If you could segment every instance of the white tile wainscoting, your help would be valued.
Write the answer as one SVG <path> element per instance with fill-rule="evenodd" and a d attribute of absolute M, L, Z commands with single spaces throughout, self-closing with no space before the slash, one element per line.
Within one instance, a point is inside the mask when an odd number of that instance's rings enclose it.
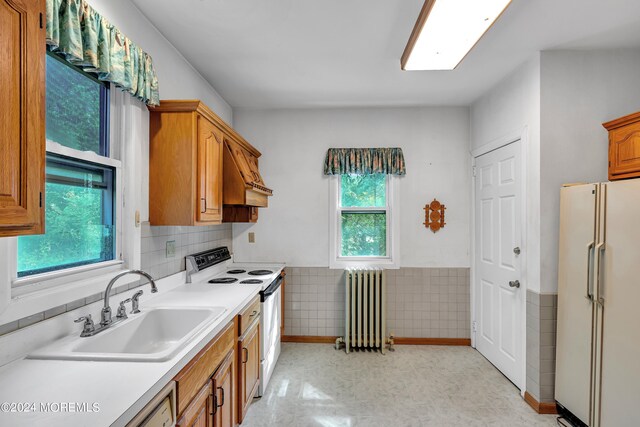
<path fill-rule="evenodd" d="M 554 402 L 555 382 L 555 361 L 557 318 L 557 294 L 542 294 L 527 290 L 527 311 L 526 354 L 527 366 L 526 391 L 539 402 Z"/>
<path fill-rule="evenodd" d="M 469 268 L 401 268 L 397 270 L 387 270 L 387 330 L 396 337 L 411 338 L 470 338 L 470 289 Z M 287 273 L 285 295 L 285 336 L 343 336 L 345 311 L 344 270 L 333 270 L 326 267 L 287 267 Z"/>

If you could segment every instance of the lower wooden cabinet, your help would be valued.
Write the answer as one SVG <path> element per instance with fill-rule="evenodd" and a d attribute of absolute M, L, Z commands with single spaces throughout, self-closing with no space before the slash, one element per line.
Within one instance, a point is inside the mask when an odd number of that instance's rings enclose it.
<path fill-rule="evenodd" d="M 212 394 L 212 382 L 208 381 L 201 389 L 196 396 L 182 413 L 182 414 L 175 427 L 213 427 L 212 412 L 213 407 Z"/>
<path fill-rule="evenodd" d="M 251 403 L 258 390 L 260 378 L 260 298 L 256 297 L 244 307 L 236 318 L 230 323 L 174 377 L 177 398 L 176 409 L 178 416 L 177 427 L 233 427 L 242 422 Z"/>
<path fill-rule="evenodd" d="M 236 374 L 235 363 L 236 355 L 235 351 L 231 350 L 212 378 L 213 396 L 213 427 L 232 427 L 236 425 L 236 394 L 235 380 Z"/>
<path fill-rule="evenodd" d="M 251 403 L 257 391 L 259 383 L 260 363 L 260 341 L 259 320 L 256 320 L 238 340 L 238 348 L 239 370 L 238 381 L 239 385 L 238 402 L 238 419 L 241 424 Z"/>
<path fill-rule="evenodd" d="M 237 331 L 235 322 L 230 322 L 207 346 L 187 364 L 175 378 L 177 397 L 178 427 L 218 427 L 225 426 L 233 427 L 236 422 L 236 386 L 235 374 Z"/>

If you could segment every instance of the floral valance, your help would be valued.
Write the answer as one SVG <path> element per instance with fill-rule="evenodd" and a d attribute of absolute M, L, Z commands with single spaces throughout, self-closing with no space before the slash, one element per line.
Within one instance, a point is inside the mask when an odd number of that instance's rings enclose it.
<path fill-rule="evenodd" d="M 330 148 L 327 153 L 325 161 L 324 170 L 324 175 L 331 175 L 354 174 L 358 175 L 379 174 L 404 175 L 406 174 L 404 158 L 403 153 L 401 148 Z"/>
<path fill-rule="evenodd" d="M 46 25 L 47 43 L 51 50 L 61 54 L 68 62 L 96 75 L 101 80 L 111 82 L 151 106 L 159 104 L 158 82 L 151 57 L 123 34 L 107 20 L 98 13 L 83 0 L 47 0 L 47 18 Z"/>

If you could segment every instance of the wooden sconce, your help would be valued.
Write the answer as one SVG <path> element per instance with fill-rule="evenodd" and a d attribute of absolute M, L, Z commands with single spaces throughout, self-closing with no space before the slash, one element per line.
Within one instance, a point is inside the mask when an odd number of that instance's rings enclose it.
<path fill-rule="evenodd" d="M 425 227 L 431 229 L 431 231 L 435 233 L 446 225 L 445 220 L 445 212 L 446 206 L 435 199 L 429 204 L 425 205 L 424 209 L 425 211 L 425 221 L 424 223 Z"/>

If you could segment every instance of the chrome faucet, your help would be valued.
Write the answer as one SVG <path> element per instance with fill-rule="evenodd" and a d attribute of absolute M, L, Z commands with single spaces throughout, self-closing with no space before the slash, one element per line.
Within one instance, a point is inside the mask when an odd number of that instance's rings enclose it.
<path fill-rule="evenodd" d="M 75 320 L 76 323 L 83 322 L 83 330 L 80 337 L 86 337 L 95 335 L 116 323 L 127 319 L 125 304 L 132 301 L 132 314 L 139 313 L 139 297 L 143 294 L 142 290 L 135 293 L 133 297 L 124 300 L 120 302 L 116 318 L 116 320 L 112 320 L 112 312 L 109 303 L 109 295 L 114 284 L 120 277 L 129 274 L 137 274 L 147 279 L 152 287 L 151 292 L 156 294 L 157 288 L 154 279 L 147 273 L 141 270 L 130 270 L 121 273 L 112 278 L 108 284 L 105 292 L 104 301 L 104 305 L 101 311 L 101 322 L 96 326 L 93 322 L 91 315 L 87 315 Z"/>
<path fill-rule="evenodd" d="M 113 324 L 111 308 L 109 304 L 109 299 L 111 290 L 114 284 L 119 278 L 124 276 L 128 274 L 136 274 L 146 278 L 149 282 L 152 288 L 151 292 L 156 294 L 157 288 L 154 279 L 147 273 L 141 270 L 130 270 L 121 273 L 112 278 L 110 282 L 109 282 L 105 291 L 104 301 L 104 305 L 101 314 L 101 320 L 100 324 L 102 327 L 109 326 L 112 322 Z"/>

